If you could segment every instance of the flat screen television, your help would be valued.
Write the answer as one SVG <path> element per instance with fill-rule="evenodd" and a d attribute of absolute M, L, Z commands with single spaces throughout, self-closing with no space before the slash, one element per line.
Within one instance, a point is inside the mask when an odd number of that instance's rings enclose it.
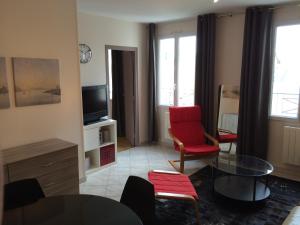
<path fill-rule="evenodd" d="M 103 120 L 107 119 L 108 113 L 108 107 L 107 90 L 107 86 L 105 85 L 99 85 L 97 86 L 90 86 L 82 87 L 83 112 L 84 125 L 85 125 Z"/>

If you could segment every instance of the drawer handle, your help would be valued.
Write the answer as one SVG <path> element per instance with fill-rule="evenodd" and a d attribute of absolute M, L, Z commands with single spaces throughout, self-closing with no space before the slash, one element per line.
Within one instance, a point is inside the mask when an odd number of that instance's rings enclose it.
<path fill-rule="evenodd" d="M 44 184 L 44 188 L 47 188 L 52 186 L 56 184 L 54 182 L 50 182 L 52 183 L 49 183 L 45 185 Z"/>
<path fill-rule="evenodd" d="M 43 165 L 40 166 L 45 167 L 49 167 L 55 164 L 55 162 L 51 162 Z"/>

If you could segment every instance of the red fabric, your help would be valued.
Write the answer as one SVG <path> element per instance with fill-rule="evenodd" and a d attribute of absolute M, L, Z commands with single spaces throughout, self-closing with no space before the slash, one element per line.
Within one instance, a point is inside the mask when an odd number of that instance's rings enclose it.
<path fill-rule="evenodd" d="M 201 125 L 201 111 L 199 106 L 193 106 L 191 107 L 171 107 L 169 108 L 170 114 L 170 120 L 171 130 L 174 136 L 180 140 L 184 145 L 200 145 L 205 143 L 204 131 Z"/>
<path fill-rule="evenodd" d="M 221 149 L 217 146 L 209 145 L 203 144 L 205 145 L 186 146 L 184 146 L 184 149 L 186 154 L 201 155 L 211 154 L 219 151 Z"/>
<path fill-rule="evenodd" d="M 171 123 L 180 123 L 184 122 L 199 121 L 197 122 L 201 123 L 201 113 L 200 106 L 190 106 L 186 107 L 169 107 L 170 115 L 170 119 Z"/>
<path fill-rule="evenodd" d="M 204 155 L 220 151 L 219 147 L 208 145 L 206 145 L 204 133 L 204 130 L 201 124 L 201 110 L 199 106 L 192 106 L 190 107 L 169 107 L 170 115 L 170 122 L 172 134 L 182 142 L 184 146 L 185 154 L 191 154 Z M 174 143 L 175 145 L 175 149 L 179 151 L 178 145 Z"/>
<path fill-rule="evenodd" d="M 237 140 L 237 135 L 235 134 L 219 134 L 218 139 L 219 142 L 222 143 L 229 143 L 236 142 Z"/>
<path fill-rule="evenodd" d="M 183 174 L 172 174 L 153 172 L 149 172 L 148 175 L 149 181 L 154 185 L 155 193 L 160 192 L 176 194 L 183 194 L 187 195 L 192 196 L 197 199 L 199 199 L 194 187 L 193 186 L 188 176 Z"/>

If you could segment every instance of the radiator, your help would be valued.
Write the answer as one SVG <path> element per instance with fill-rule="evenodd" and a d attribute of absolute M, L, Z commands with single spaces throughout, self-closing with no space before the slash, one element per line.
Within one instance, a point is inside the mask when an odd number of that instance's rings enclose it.
<path fill-rule="evenodd" d="M 283 137 L 283 158 L 285 163 L 295 165 L 300 165 L 300 128 L 298 127 L 296 127 L 284 126 Z"/>

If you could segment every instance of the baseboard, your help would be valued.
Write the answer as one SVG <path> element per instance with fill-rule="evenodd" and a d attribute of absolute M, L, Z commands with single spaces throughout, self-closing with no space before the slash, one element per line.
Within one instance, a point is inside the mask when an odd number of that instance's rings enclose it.
<path fill-rule="evenodd" d="M 299 167 L 292 168 L 288 168 L 283 166 L 273 165 L 274 167 L 275 168 L 273 173 L 271 174 L 282 178 L 283 178 L 300 182 L 300 180 Z"/>

